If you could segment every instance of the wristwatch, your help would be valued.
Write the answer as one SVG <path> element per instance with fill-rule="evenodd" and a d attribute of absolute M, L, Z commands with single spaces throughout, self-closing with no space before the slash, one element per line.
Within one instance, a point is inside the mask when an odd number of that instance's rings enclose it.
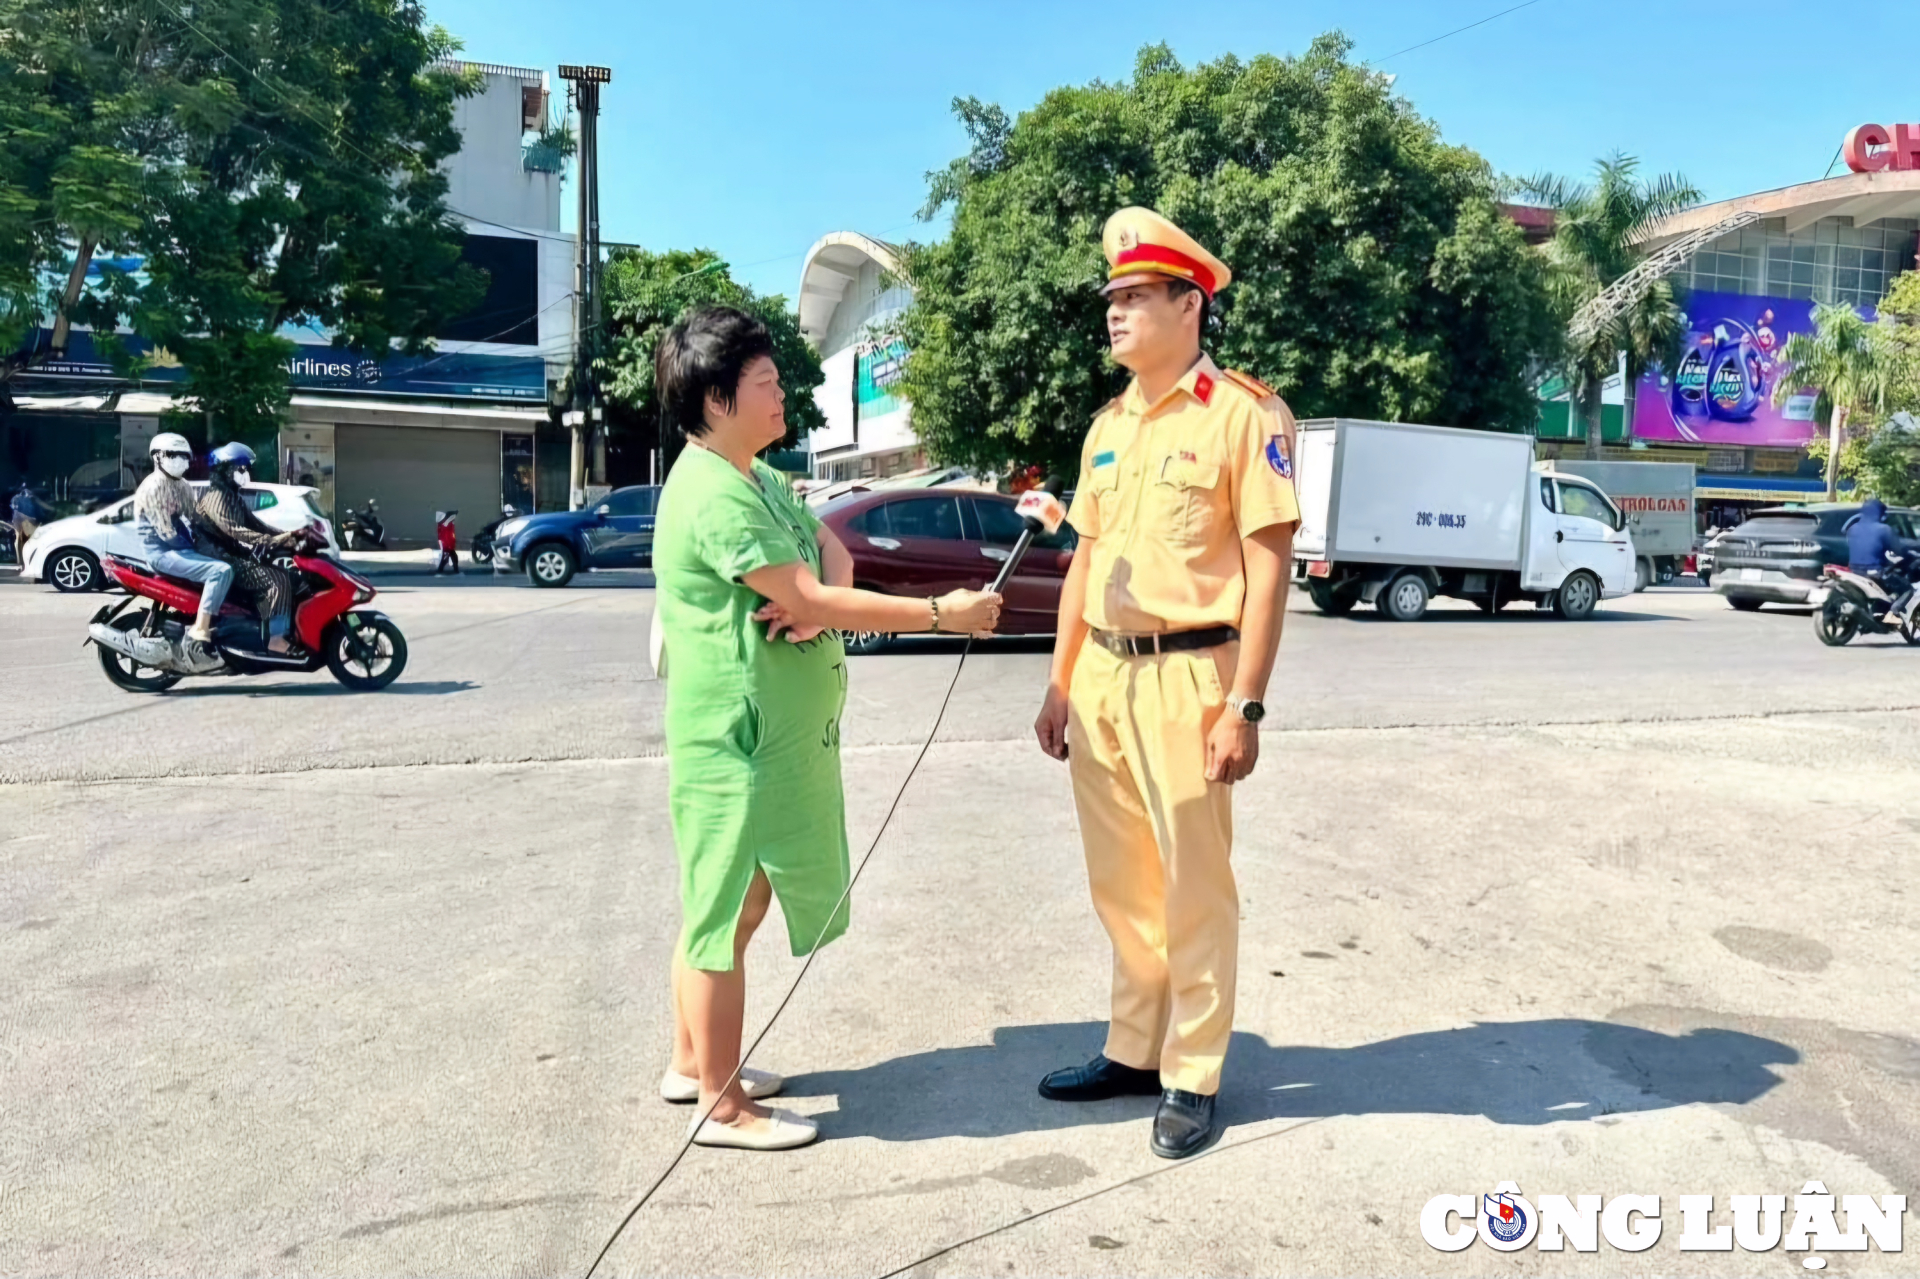
<path fill-rule="evenodd" d="M 1227 699 L 1227 705 L 1244 721 L 1250 724 L 1257 724 L 1265 717 L 1266 709 L 1261 701 L 1230 695 Z"/>

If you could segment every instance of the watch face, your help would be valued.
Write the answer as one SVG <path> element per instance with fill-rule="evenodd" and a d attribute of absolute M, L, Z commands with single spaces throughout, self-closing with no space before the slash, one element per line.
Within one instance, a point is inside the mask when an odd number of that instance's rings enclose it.
<path fill-rule="evenodd" d="M 1264 717 L 1266 712 L 1263 703 L 1256 701 L 1248 701 L 1242 704 L 1240 712 L 1243 719 L 1250 723 L 1259 723 Z"/>

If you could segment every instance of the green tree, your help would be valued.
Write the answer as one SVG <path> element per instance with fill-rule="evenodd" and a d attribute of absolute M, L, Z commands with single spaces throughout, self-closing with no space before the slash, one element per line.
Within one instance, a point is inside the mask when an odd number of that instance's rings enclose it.
<path fill-rule="evenodd" d="M 104 337 L 119 323 L 172 352 L 189 374 L 188 399 L 223 433 L 258 440 L 276 429 L 288 399 L 284 325 L 324 327 L 339 346 L 371 352 L 425 353 L 439 324 L 478 302 L 485 278 L 458 262 L 465 229 L 446 207 L 442 162 L 459 149 L 452 103 L 478 84 L 445 63 L 458 44 L 405 0 L 201 0 L 186 8 L 165 0 L 0 0 L 0 233 L 0 337 L 16 336 L 51 313 L 57 350 L 72 323 L 89 323 Z M 138 275 L 108 269 L 99 288 L 80 288 L 101 249 L 143 258 Z M 10 357 L 8 375 L 49 354 L 44 348 Z M 49 274 L 64 287 L 42 291 Z"/>
<path fill-rule="evenodd" d="M 1599 161 L 1590 186 L 1543 174 L 1517 183 L 1518 190 L 1555 210 L 1555 230 L 1547 250 L 1551 291 L 1569 317 L 1636 266 L 1645 254 L 1640 245 L 1651 226 L 1700 201 L 1700 192 L 1674 173 L 1642 181 L 1635 158 L 1618 154 Z M 1605 381 L 1620 371 L 1621 355 L 1625 353 L 1624 406 L 1630 422 L 1632 391 L 1651 363 L 1671 363 L 1685 332 L 1679 293 L 1670 278 L 1654 280 L 1633 301 L 1583 339 L 1569 342 L 1560 360 L 1591 459 L 1602 457 L 1602 392 Z"/>
<path fill-rule="evenodd" d="M 1829 502 L 1837 499 L 1842 460 L 1848 446 L 1847 423 L 1857 413 L 1868 417 L 1871 425 L 1879 426 L 1879 416 L 1889 411 L 1897 360 L 1884 325 L 1870 323 L 1849 303 L 1816 304 L 1813 310 L 1814 333 L 1793 333 L 1781 350 L 1782 372 L 1773 392 L 1776 404 L 1809 385 L 1819 391 L 1819 406 L 1828 411 L 1829 435 L 1823 452 Z"/>
<path fill-rule="evenodd" d="M 671 432 L 658 432 L 660 410 L 654 382 L 654 353 L 660 336 L 687 312 L 702 305 L 727 305 L 752 314 L 768 326 L 774 345 L 774 359 L 786 395 L 787 445 L 826 423 L 812 393 L 825 380 L 818 354 L 800 333 L 799 320 L 781 295 L 762 296 L 731 278 L 726 263 L 710 250 L 672 251 L 656 254 L 640 249 L 622 249 L 610 256 L 603 276 L 609 322 L 603 356 L 595 364 L 608 398 L 626 410 L 627 426 L 659 439 L 670 452 L 680 444 Z"/>
<path fill-rule="evenodd" d="M 913 404 L 916 430 L 939 460 L 988 468 L 1032 462 L 1070 470 L 1094 412 L 1125 385 L 1125 373 L 1109 361 L 1099 284 L 1105 276 L 1099 233 L 1111 212 L 1134 203 L 1157 208 L 1232 265 L 1235 280 L 1218 298 L 1219 327 L 1205 338 L 1214 357 L 1275 385 L 1299 417 L 1340 414 L 1514 430 L 1530 429 L 1537 415 L 1530 370 L 1555 350 L 1559 332 L 1539 259 L 1495 205 L 1495 176 L 1475 152 L 1443 143 L 1435 128 L 1389 91 L 1389 78 L 1348 62 L 1349 41 L 1323 35 L 1304 57 L 1228 58 L 1186 69 L 1163 45 L 1142 49 L 1131 80 L 1056 89 L 1015 122 L 1002 109 L 969 98 L 954 103 L 971 150 L 931 178 L 925 218 L 950 207 L 953 230 L 942 243 L 905 247 L 903 269 L 916 294 L 899 327 L 910 350 L 901 388 Z"/>

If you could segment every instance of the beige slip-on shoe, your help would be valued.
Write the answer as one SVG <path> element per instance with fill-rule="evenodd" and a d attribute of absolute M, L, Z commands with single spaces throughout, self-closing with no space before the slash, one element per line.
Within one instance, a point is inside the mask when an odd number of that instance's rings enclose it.
<path fill-rule="evenodd" d="M 784 1087 L 786 1080 L 777 1074 L 748 1067 L 741 1070 L 741 1084 L 749 1099 L 760 1100 L 777 1095 Z M 695 1078 L 678 1073 L 669 1068 L 663 1075 L 660 1086 L 660 1094 L 664 1100 L 677 1104 L 693 1103 L 699 1099 L 699 1081 Z"/>
<path fill-rule="evenodd" d="M 739 1124 L 725 1124 L 696 1116 L 689 1131 L 694 1144 L 711 1147 L 761 1151 L 787 1150 L 807 1145 L 819 1137 L 819 1129 L 812 1121 L 792 1111 L 775 1109 L 765 1118 L 751 1119 Z"/>

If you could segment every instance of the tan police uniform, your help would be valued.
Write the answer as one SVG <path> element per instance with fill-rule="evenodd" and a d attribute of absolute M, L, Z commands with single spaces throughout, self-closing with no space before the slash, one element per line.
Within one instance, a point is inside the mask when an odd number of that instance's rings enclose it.
<path fill-rule="evenodd" d="M 1238 897 L 1231 865 L 1231 786 L 1205 779 L 1206 739 L 1226 707 L 1238 655 L 1237 641 L 1202 651 L 1118 656 L 1091 636 L 1075 662 L 1069 697 L 1069 761 L 1094 903 L 1114 947 L 1111 1025 L 1104 1055 L 1121 1064 L 1160 1071 L 1163 1087 L 1215 1094 L 1232 1028 L 1237 964 Z M 1084 619 L 1096 633 L 1146 636 L 1240 624 L 1246 586 L 1240 539 L 1259 530 L 1299 519 L 1292 477 L 1294 420 L 1273 391 L 1202 356 L 1169 393 L 1149 405 L 1136 382 L 1098 415 L 1087 438 L 1069 522 L 1092 542 Z M 1227 271 L 1155 214 L 1133 237 L 1142 255 L 1126 261 L 1109 224 L 1108 255 L 1116 280 L 1129 271 L 1180 274 L 1181 258 L 1221 283 Z"/>

